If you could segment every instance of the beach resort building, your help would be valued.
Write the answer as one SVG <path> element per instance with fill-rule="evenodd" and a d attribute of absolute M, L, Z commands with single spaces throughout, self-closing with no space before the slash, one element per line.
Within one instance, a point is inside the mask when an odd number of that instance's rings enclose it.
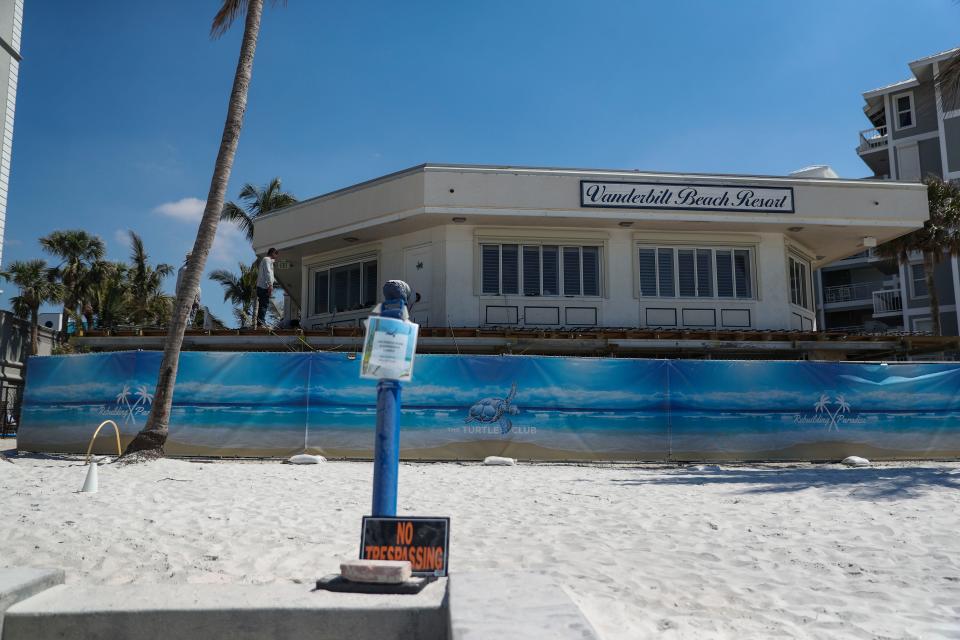
<path fill-rule="evenodd" d="M 11 166 L 13 127 L 20 59 L 20 44 L 22 28 L 23 0 L 0 0 L 0 118 L 0 194 L 0 260 L 2 260 L 3 241 L 8 195 L 8 189 Z"/>
<path fill-rule="evenodd" d="M 816 270 L 922 226 L 928 213 L 924 186 L 888 180 L 847 180 L 816 178 L 660 173 L 638 171 L 425 164 L 306 200 L 258 219 L 253 243 L 258 255 L 275 246 L 282 253 L 274 272 L 287 293 L 286 321 L 307 330 L 359 325 L 378 298 L 383 280 L 405 279 L 415 291 L 412 317 L 426 328 L 562 329 L 645 328 L 715 331 L 815 331 L 818 327 L 818 305 L 811 279 Z"/>
<path fill-rule="evenodd" d="M 872 172 L 874 180 L 919 181 L 929 176 L 952 180 L 960 179 L 960 97 L 942 94 L 935 80 L 942 64 L 960 52 L 959 48 L 909 62 L 911 78 L 864 93 L 864 113 L 872 126 L 859 133 L 858 154 Z M 881 332 L 892 331 L 930 331 L 932 323 L 925 269 L 921 254 L 916 254 L 907 265 L 897 265 L 880 259 L 873 248 L 866 248 L 847 258 L 825 267 L 816 273 L 820 299 L 820 325 L 828 330 Z M 960 266 L 956 257 L 947 257 L 936 269 L 934 276 L 939 300 L 943 335 L 958 335 L 957 302 L 960 297 Z"/>

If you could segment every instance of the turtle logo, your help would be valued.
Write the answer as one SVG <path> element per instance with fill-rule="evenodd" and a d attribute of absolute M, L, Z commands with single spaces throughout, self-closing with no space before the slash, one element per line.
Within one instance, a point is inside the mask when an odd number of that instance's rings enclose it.
<path fill-rule="evenodd" d="M 505 398 L 483 398 L 471 406 L 467 416 L 464 421 L 468 424 L 475 421 L 481 423 L 498 423 L 502 435 L 508 433 L 513 426 L 509 416 L 519 414 L 520 409 L 512 403 L 517 393 L 517 385 L 514 381 L 508 394 Z"/>
<path fill-rule="evenodd" d="M 839 431 L 838 419 L 844 414 L 851 412 L 851 406 L 845 399 L 843 395 L 836 395 L 832 402 L 828 394 L 823 393 L 815 404 L 814 407 L 816 415 L 825 415 L 829 420 L 827 431 L 835 430 Z"/>

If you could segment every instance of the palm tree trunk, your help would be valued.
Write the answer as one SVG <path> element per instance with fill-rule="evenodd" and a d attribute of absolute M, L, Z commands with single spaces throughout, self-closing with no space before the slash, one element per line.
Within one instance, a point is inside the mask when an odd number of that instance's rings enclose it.
<path fill-rule="evenodd" d="M 39 305 L 31 308 L 30 326 L 31 328 L 31 355 L 38 355 L 38 327 L 39 321 L 38 317 L 39 313 Z M 5 419 L 5 415 L 0 418 Z"/>
<path fill-rule="evenodd" d="M 924 264 L 925 274 L 929 298 L 932 322 L 932 331 L 935 336 L 940 336 L 942 332 L 941 327 L 939 298 L 936 290 L 934 274 L 936 265 L 933 252 L 924 252 Z"/>
<path fill-rule="evenodd" d="M 224 129 L 208 196 L 192 254 L 185 271 L 183 285 L 177 293 L 174 313 L 168 333 L 151 411 L 145 426 L 126 447 L 124 457 L 142 450 L 149 457 L 162 457 L 168 433 L 173 394 L 181 349 L 189 311 L 193 303 L 210 249 L 212 245 L 223 206 L 245 112 L 264 0 L 249 0 L 240 54 L 236 70 Z"/>

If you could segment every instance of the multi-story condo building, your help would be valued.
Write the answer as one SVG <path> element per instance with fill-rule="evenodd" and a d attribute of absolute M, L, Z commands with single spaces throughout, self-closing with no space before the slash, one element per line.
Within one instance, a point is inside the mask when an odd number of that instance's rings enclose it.
<path fill-rule="evenodd" d="M 0 0 L 0 259 L 2 259 L 2 252 L 8 189 L 11 163 L 13 126 L 20 59 L 20 44 L 22 28 L 23 0 Z"/>
<path fill-rule="evenodd" d="M 951 96 L 943 96 L 935 80 L 942 64 L 960 53 L 958 48 L 910 62 L 911 78 L 864 93 L 864 112 L 872 127 L 860 132 L 857 152 L 876 178 L 904 181 L 918 181 L 930 176 L 953 180 L 960 179 L 960 103 Z M 827 330 L 844 329 L 876 332 L 895 331 L 930 331 L 932 324 L 925 270 L 921 255 L 917 254 L 905 265 L 880 259 L 872 247 L 817 271 L 819 303 L 819 326 Z M 958 335 L 957 303 L 960 298 L 960 271 L 957 258 L 945 256 L 934 275 L 940 306 L 942 335 Z"/>

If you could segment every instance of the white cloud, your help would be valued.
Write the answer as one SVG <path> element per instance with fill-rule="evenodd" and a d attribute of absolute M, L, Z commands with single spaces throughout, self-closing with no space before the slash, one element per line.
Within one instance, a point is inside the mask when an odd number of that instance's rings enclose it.
<path fill-rule="evenodd" d="M 124 229 L 115 229 L 113 236 L 115 242 L 120 245 L 123 250 L 128 250 L 130 247 L 130 238 L 128 230 Z"/>
<path fill-rule="evenodd" d="M 250 263 L 254 257 L 253 251 L 243 232 L 234 224 L 227 222 L 221 222 L 218 227 L 215 239 L 208 256 L 207 269 L 225 268 L 236 270 L 236 262 Z M 179 200 L 163 203 L 153 209 L 154 213 L 169 217 L 185 224 L 184 231 L 189 231 L 189 236 L 184 238 L 184 245 L 191 247 L 196 233 L 196 225 L 201 220 L 206 201 L 193 197 L 186 197 Z"/>
<path fill-rule="evenodd" d="M 206 204 L 204 200 L 192 197 L 188 197 L 178 200 L 164 203 L 154 208 L 154 212 L 180 220 L 185 221 L 193 221 L 198 222 L 201 218 Z"/>

